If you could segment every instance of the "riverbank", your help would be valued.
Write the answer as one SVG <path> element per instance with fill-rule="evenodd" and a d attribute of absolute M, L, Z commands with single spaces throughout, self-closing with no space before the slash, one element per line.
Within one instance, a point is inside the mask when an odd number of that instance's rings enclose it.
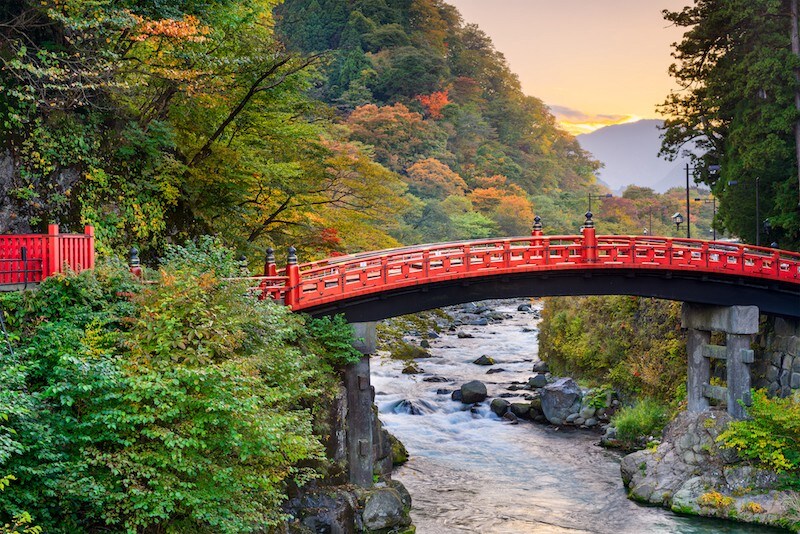
<path fill-rule="evenodd" d="M 475 407 L 451 400 L 451 393 L 463 383 L 478 379 L 486 383 L 489 399 L 506 395 L 507 400 L 524 402 L 527 390 L 508 391 L 516 383 L 526 383 L 537 355 L 537 314 L 517 311 L 517 307 L 527 301 L 503 301 L 490 304 L 503 317 L 480 324 L 464 324 L 451 331 L 445 325 L 438 338 L 427 339 L 429 357 L 415 360 L 419 374 L 402 374 L 406 362 L 390 359 L 385 352 L 371 361 L 381 421 L 407 446 L 411 459 L 393 475 L 406 485 L 413 498 L 412 518 L 420 534 L 467 532 L 495 533 L 560 532 L 640 533 L 645 532 L 707 533 L 718 532 L 751 533 L 775 532 L 771 529 L 681 516 L 666 510 L 641 505 L 629 500 L 619 474 L 621 454 L 596 446 L 600 436 L 594 431 L 525 423 L 507 424 L 490 411 L 487 400 Z M 481 366 L 471 363 L 483 355 L 494 357 L 495 365 Z M 407 342 L 420 345 L 423 335 L 406 337 Z"/>

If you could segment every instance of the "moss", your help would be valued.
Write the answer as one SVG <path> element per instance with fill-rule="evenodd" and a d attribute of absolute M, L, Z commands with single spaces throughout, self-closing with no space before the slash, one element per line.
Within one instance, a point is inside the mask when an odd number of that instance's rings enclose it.
<path fill-rule="evenodd" d="M 399 340 L 394 346 L 391 351 L 390 357 L 397 360 L 408 361 L 420 358 L 428 358 L 432 356 L 428 351 L 418 346 L 408 343 Z"/>
<path fill-rule="evenodd" d="M 403 443 L 399 441 L 396 437 L 389 433 L 389 437 L 391 448 L 392 462 L 394 466 L 402 465 L 408 461 L 408 452 Z"/>

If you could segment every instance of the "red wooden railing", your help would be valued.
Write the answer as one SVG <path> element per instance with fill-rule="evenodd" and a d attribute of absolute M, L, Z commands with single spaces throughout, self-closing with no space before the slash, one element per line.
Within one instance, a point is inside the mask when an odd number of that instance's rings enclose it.
<path fill-rule="evenodd" d="M 86 225 L 84 234 L 61 234 L 57 225 L 49 225 L 47 234 L 0 235 L 0 286 L 34 284 L 53 274 L 63 272 L 67 268 L 77 272 L 93 268 L 95 263 L 94 238 L 94 228 Z"/>
<path fill-rule="evenodd" d="M 781 250 L 722 242 L 651 236 L 595 236 L 594 227 L 587 227 L 580 235 L 544 236 L 538 231 L 532 236 L 423 245 L 344 256 L 298 265 L 290 252 L 290 261 L 285 269 L 270 271 L 271 277 L 263 278 L 259 288 L 265 297 L 281 299 L 295 311 L 299 311 L 350 298 L 417 285 L 457 279 L 507 275 L 527 272 L 590 269 L 625 269 L 699 272 L 772 280 L 800 285 L 800 254 Z"/>

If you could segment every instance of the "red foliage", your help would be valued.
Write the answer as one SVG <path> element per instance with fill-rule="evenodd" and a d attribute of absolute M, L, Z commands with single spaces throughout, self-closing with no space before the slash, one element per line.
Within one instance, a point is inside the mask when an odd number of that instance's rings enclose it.
<path fill-rule="evenodd" d="M 420 102 L 427 112 L 428 116 L 434 119 L 441 119 L 443 116 L 441 112 L 444 107 L 445 106 L 451 103 L 448 97 L 449 89 L 444 89 L 446 90 L 434 92 L 428 95 L 419 95 L 414 98 Z"/>
<path fill-rule="evenodd" d="M 320 235 L 320 239 L 325 245 L 334 246 L 341 244 L 341 239 L 338 235 L 338 229 L 329 227 L 321 230 Z"/>

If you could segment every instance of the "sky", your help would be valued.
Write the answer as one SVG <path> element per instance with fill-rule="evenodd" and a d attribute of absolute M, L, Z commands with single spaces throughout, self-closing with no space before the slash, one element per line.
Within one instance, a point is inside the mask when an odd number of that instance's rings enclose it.
<path fill-rule="evenodd" d="M 693 2 L 683 0 L 445 0 L 460 11 L 466 23 L 475 23 L 493 40 L 496 49 L 504 54 L 512 71 L 518 75 L 524 92 L 541 99 L 548 105 L 564 128 L 574 134 L 587 133 L 605 125 L 634 121 L 643 118 L 660 118 L 655 108 L 677 87 L 668 74 L 668 67 L 673 61 L 671 44 L 681 40 L 683 29 L 675 27 L 663 19 L 661 11 L 665 9 L 676 11 Z"/>

